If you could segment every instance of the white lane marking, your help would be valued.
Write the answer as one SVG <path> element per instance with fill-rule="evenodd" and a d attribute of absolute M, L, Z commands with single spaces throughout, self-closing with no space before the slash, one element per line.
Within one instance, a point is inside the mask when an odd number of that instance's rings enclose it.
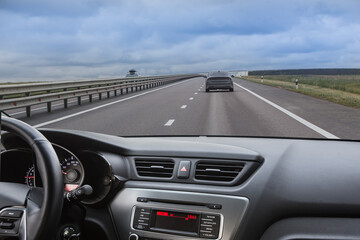
<path fill-rule="evenodd" d="M 174 123 L 175 119 L 171 119 L 167 121 L 164 126 L 170 126 Z"/>
<path fill-rule="evenodd" d="M 18 112 L 10 114 L 12 116 L 20 114 L 26 113 L 26 111 L 21 111 L 19 112 Z M 47 108 L 48 107 L 39 107 L 41 108 L 32 109 L 32 111 L 35 111 Z M 51 106 L 55 106 L 57 105 L 53 105 Z"/>
<path fill-rule="evenodd" d="M 118 103 L 125 101 L 141 96 L 154 92 L 164 89 L 190 81 L 193 79 L 188 79 L 190 80 L 187 80 L 172 84 L 159 88 L 145 92 L 125 98 L 112 102 L 108 103 L 89 109 L 79 112 L 62 117 L 52 120 L 35 125 L 33 125 L 33 127 L 38 128 L 47 125 L 64 120 L 70 118 L 77 116 L 93 111 Z"/>
<path fill-rule="evenodd" d="M 198 89 L 198 91 L 201 91 L 201 89 Z"/>
<path fill-rule="evenodd" d="M 182 104 L 181 109 L 185 109 L 187 106 L 188 105 L 183 105 Z"/>
<path fill-rule="evenodd" d="M 193 100 L 195 98 L 191 97 L 190 96 L 189 100 Z"/>
<path fill-rule="evenodd" d="M 194 94 L 197 95 L 199 93 L 195 92 Z"/>
<path fill-rule="evenodd" d="M 340 138 L 336 136 L 317 126 L 300 117 L 293 113 L 285 109 L 274 103 L 263 97 L 240 85 L 236 83 L 233 83 L 237 86 L 241 88 L 258 98 L 272 106 L 286 114 L 292 118 L 296 120 L 314 131 L 322 135 L 327 138 L 334 139 L 338 139 Z"/>

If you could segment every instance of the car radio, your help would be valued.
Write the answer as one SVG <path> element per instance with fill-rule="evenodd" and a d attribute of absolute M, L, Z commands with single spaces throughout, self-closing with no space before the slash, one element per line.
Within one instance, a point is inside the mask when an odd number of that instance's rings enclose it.
<path fill-rule="evenodd" d="M 139 230 L 163 233 L 186 236 L 198 238 L 215 239 L 221 239 L 221 233 L 223 218 L 221 214 L 201 212 L 187 211 L 171 209 L 163 209 L 135 206 L 133 210 L 132 219 L 132 228 Z"/>

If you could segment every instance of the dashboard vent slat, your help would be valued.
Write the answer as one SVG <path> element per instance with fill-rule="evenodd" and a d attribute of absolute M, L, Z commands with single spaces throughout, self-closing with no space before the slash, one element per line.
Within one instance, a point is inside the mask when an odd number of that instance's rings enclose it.
<path fill-rule="evenodd" d="M 167 159 L 135 159 L 135 163 L 137 172 L 139 176 L 146 177 L 171 178 L 172 177 L 174 168 L 174 161 Z"/>
<path fill-rule="evenodd" d="M 241 172 L 245 165 L 245 163 L 239 162 L 229 162 L 225 161 L 221 162 L 201 161 L 197 163 L 195 174 L 195 179 L 202 180 L 210 181 L 225 182 L 230 182 L 234 180 L 239 174 Z"/>

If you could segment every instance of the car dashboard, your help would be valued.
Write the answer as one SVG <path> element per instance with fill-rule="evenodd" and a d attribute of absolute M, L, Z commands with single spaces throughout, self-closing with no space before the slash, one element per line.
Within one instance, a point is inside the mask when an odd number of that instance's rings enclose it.
<path fill-rule="evenodd" d="M 58 156 L 64 179 L 64 191 L 71 191 L 83 185 L 90 185 L 93 189 L 93 193 L 74 206 L 65 208 L 56 238 L 60 239 L 63 228 L 71 226 L 81 233 L 81 239 L 146 239 L 150 240 L 181 239 L 321 239 L 360 239 L 360 230 L 357 226 L 360 222 L 360 143 L 355 141 L 235 137 L 189 137 L 119 137 L 89 132 L 46 129 L 39 129 L 52 144 Z M 41 180 L 37 173 L 34 155 L 22 140 L 12 134 L 7 133 L 2 135 L 2 143 L 6 149 L 1 155 L 1 181 L 21 183 L 34 187 L 41 187 Z"/>
<path fill-rule="evenodd" d="M 29 149 L 25 148 L 23 149 L 12 149 L 3 153 L 1 161 L 1 180 L 5 182 L 24 183 L 30 187 L 42 187 L 42 181 L 40 175 L 37 170 L 34 153 Z M 83 183 L 84 177 L 84 168 L 80 160 L 72 153 L 68 150 L 56 144 L 52 144 L 59 160 L 63 176 L 64 186 L 64 191 L 70 191 L 75 189 Z"/>

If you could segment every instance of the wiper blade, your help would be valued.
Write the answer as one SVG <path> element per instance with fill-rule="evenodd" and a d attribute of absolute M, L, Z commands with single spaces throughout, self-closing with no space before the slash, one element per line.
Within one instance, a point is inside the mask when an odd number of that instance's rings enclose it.
<path fill-rule="evenodd" d="M 6 114 L 6 112 L 1 110 L 0 112 L 7 116 L 8 117 L 12 118 L 11 117 L 7 112 Z"/>

